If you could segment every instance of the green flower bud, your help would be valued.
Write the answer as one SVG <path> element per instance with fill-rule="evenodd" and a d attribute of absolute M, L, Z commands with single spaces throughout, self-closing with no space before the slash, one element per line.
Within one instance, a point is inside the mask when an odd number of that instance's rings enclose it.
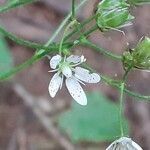
<path fill-rule="evenodd" d="M 141 41 L 139 42 L 137 46 L 134 50 L 132 55 L 133 55 L 135 67 L 139 68 L 140 69 L 150 69 L 150 38 L 146 37 Z"/>
<path fill-rule="evenodd" d="M 128 2 L 132 5 L 137 5 L 150 4 L 150 0 L 128 0 Z"/>
<path fill-rule="evenodd" d="M 140 41 L 134 49 L 130 52 L 125 52 L 123 55 L 123 61 L 124 67 L 125 69 L 130 67 L 131 66 L 135 68 L 146 70 L 150 70 L 150 38 L 146 37 L 142 40 L 140 40 Z"/>
<path fill-rule="evenodd" d="M 133 57 L 131 53 L 128 51 L 127 51 L 123 53 L 123 65 L 125 70 L 129 69 L 127 68 L 133 68 L 131 67 L 135 65 L 133 65 L 134 60 L 133 62 Z"/>
<path fill-rule="evenodd" d="M 131 6 L 125 2 L 127 1 L 125 0 L 102 0 L 98 5 L 98 9 L 104 10 L 113 9 L 118 8 L 116 7 L 125 8 Z"/>
<path fill-rule="evenodd" d="M 103 0 L 98 4 L 97 15 L 97 19 L 96 17 L 97 24 L 102 31 L 106 31 L 110 29 L 118 29 L 120 28 L 131 24 L 131 20 L 135 19 L 134 18 L 129 12 L 129 4 L 127 4 L 125 0 Z"/>

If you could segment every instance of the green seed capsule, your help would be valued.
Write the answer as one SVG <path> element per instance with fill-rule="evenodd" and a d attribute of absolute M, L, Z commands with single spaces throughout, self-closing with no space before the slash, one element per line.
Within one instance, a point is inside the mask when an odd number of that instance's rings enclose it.
<path fill-rule="evenodd" d="M 97 19 L 96 17 L 97 24 L 102 31 L 108 31 L 110 29 L 118 29 L 120 28 L 128 25 L 131 24 L 131 20 L 135 19 L 134 18 L 129 12 L 129 4 L 126 3 L 125 0 L 103 0 L 98 4 L 98 8 L 96 14 L 97 12 Z"/>
<path fill-rule="evenodd" d="M 148 69 L 149 71 L 150 67 L 150 38 L 146 37 L 141 41 L 139 42 L 137 46 L 134 50 L 132 55 L 133 55 L 135 67 L 139 68 L 140 69 Z"/>
<path fill-rule="evenodd" d="M 150 38 L 146 37 L 142 40 L 139 40 L 141 41 L 137 44 L 137 48 L 136 46 L 131 52 L 125 52 L 123 55 L 123 61 L 124 67 L 125 69 L 130 67 L 131 66 L 135 68 L 141 69 L 144 70 L 150 70 Z"/>
<path fill-rule="evenodd" d="M 125 2 L 127 1 L 125 0 L 102 0 L 98 5 L 98 9 L 103 10 L 114 9 L 120 7 L 121 8 L 125 8 L 131 6 Z"/>
<path fill-rule="evenodd" d="M 132 54 L 128 51 L 127 51 L 123 53 L 123 61 L 122 59 L 124 68 L 126 70 L 129 68 L 133 68 L 134 64 L 132 63 L 134 63 Z"/>

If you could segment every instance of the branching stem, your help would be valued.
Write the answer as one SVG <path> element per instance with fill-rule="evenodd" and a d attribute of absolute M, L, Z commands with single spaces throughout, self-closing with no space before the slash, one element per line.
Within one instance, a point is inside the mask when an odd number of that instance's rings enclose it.
<path fill-rule="evenodd" d="M 119 60 L 119 61 L 123 58 L 121 56 L 114 54 L 113 53 L 109 51 L 94 44 L 93 43 L 86 39 L 82 40 L 81 39 L 81 44 L 84 46 L 86 46 L 96 50 L 98 52 L 100 52 L 105 55 L 115 60 Z"/>

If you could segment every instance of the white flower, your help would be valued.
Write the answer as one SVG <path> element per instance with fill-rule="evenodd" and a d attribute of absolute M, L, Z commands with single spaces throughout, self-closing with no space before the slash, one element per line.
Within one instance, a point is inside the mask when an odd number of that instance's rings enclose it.
<path fill-rule="evenodd" d="M 49 85 L 49 91 L 50 95 L 52 98 L 55 97 L 55 96 L 58 91 L 58 90 L 62 88 L 63 81 L 65 77 L 65 80 L 66 86 L 70 94 L 73 98 L 76 101 L 80 104 L 82 105 L 86 105 L 87 103 L 87 99 L 85 94 L 80 84 L 84 84 L 84 82 L 89 83 L 96 83 L 100 81 L 100 77 L 98 74 L 94 73 L 90 73 L 90 71 L 84 68 L 78 67 L 76 67 L 87 60 L 83 56 L 79 57 L 81 56 L 72 55 L 66 58 L 65 56 L 64 58 L 59 55 L 54 55 L 50 61 L 50 67 L 55 70 L 48 71 L 51 72 L 56 72 L 52 78 Z"/>
<path fill-rule="evenodd" d="M 136 143 L 129 138 L 125 137 L 121 137 L 121 138 L 115 141 L 107 148 L 105 149 L 108 150 L 142 150 L 142 148 Z"/>

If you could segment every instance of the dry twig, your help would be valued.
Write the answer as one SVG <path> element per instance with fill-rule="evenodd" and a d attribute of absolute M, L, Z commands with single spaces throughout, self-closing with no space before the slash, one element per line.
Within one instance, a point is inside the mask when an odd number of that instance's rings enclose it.
<path fill-rule="evenodd" d="M 75 149 L 73 145 L 65 138 L 53 124 L 53 121 L 40 110 L 39 107 L 35 106 L 37 105 L 35 104 L 38 98 L 33 96 L 28 92 L 25 90 L 23 86 L 19 84 L 15 84 L 14 87 L 14 89 L 18 95 L 22 98 L 23 101 L 26 106 L 30 107 L 33 112 L 39 120 L 40 122 L 49 134 L 53 136 L 61 145 L 61 146 L 67 150 L 73 150 Z"/>

